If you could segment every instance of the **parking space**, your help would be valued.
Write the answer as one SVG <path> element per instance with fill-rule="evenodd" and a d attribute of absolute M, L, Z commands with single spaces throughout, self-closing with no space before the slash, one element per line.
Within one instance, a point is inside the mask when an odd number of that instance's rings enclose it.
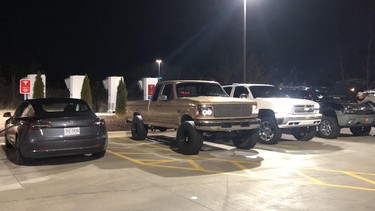
<path fill-rule="evenodd" d="M 96 160 L 88 156 L 78 156 L 37 160 L 30 166 L 17 166 L 12 161 L 14 153 L 1 145 L 0 192 L 2 196 L 0 200 L 0 207 L 6 210 L 15 206 L 23 210 L 30 207 L 39 208 L 50 205 L 49 199 L 61 204 L 63 210 L 91 207 L 95 211 L 99 207 L 126 210 L 146 210 L 150 209 L 175 210 L 182 205 L 185 210 L 301 210 L 338 210 L 374 210 L 375 205 L 369 202 L 375 201 L 375 170 L 372 156 L 375 149 L 374 131 L 367 137 L 353 137 L 348 130 L 343 130 L 339 138 L 332 140 L 317 138 L 307 142 L 297 141 L 290 135 L 283 135 L 283 139 L 278 145 L 269 145 L 257 144 L 255 148 L 250 150 L 238 150 L 229 142 L 205 142 L 203 149 L 198 155 L 188 156 L 181 154 L 173 143 L 175 131 L 150 132 L 146 141 L 134 141 L 124 132 L 111 132 L 106 157 Z"/>
<path fill-rule="evenodd" d="M 339 146 L 341 141 L 315 138 L 315 141 L 307 142 L 301 142 L 293 140 L 292 136 L 284 135 L 283 141 L 276 145 L 268 145 L 258 144 L 254 150 L 239 150 L 233 147 L 230 143 L 214 144 L 206 141 L 203 150 L 199 155 L 189 156 L 181 155 L 173 145 L 174 132 L 170 132 L 162 135 L 158 132 L 157 135 L 150 134 L 146 141 L 135 141 L 127 137 L 112 139 L 112 143 L 108 151 L 111 154 L 129 161 L 141 166 L 180 170 L 180 174 L 184 174 L 184 171 L 193 171 L 197 174 L 203 173 L 224 174 L 229 174 L 242 177 L 249 177 L 278 180 L 284 176 L 289 177 L 301 177 L 294 180 L 297 182 L 306 182 L 307 184 L 354 189 L 369 191 L 375 191 L 375 172 L 359 172 L 349 170 L 352 168 L 358 168 L 358 166 L 351 166 L 349 161 L 348 165 L 342 170 L 335 168 L 335 163 L 325 168 L 311 166 L 311 158 L 325 154 L 338 152 L 346 150 Z M 350 143 L 353 137 L 344 131 L 341 136 L 344 141 Z M 373 138 L 374 143 L 368 142 L 372 147 L 375 142 L 375 137 L 355 137 L 358 139 L 369 139 Z M 178 174 L 175 170 L 173 174 Z M 276 172 L 277 174 L 269 173 Z"/>

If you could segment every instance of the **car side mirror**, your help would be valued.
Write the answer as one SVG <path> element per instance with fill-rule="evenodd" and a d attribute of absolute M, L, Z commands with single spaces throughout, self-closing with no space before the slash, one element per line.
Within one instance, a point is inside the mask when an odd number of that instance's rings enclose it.
<path fill-rule="evenodd" d="M 11 112 L 5 112 L 3 115 L 3 117 L 11 117 Z"/>
<path fill-rule="evenodd" d="M 160 95 L 158 98 L 158 100 L 166 101 L 167 100 L 167 96 L 165 95 Z"/>
<path fill-rule="evenodd" d="M 238 97 L 241 98 L 248 98 L 248 95 L 246 94 L 242 94 Z"/>

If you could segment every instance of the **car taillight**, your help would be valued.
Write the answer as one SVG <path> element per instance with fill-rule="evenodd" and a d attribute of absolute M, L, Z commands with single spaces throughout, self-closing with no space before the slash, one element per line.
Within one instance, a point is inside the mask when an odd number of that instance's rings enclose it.
<path fill-rule="evenodd" d="M 38 122 L 34 122 L 30 124 L 29 129 L 32 130 L 37 130 L 45 128 L 51 128 L 52 126 L 49 122 L 37 121 Z"/>
<path fill-rule="evenodd" d="M 105 120 L 103 119 L 98 120 L 100 121 L 96 121 L 95 120 L 94 125 L 99 126 L 105 126 Z"/>

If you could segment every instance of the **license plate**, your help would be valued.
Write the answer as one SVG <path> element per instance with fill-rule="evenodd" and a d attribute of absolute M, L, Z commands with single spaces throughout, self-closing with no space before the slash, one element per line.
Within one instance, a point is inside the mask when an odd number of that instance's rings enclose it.
<path fill-rule="evenodd" d="M 80 128 L 78 127 L 74 127 L 76 128 L 64 128 L 64 136 L 69 136 L 80 135 Z"/>

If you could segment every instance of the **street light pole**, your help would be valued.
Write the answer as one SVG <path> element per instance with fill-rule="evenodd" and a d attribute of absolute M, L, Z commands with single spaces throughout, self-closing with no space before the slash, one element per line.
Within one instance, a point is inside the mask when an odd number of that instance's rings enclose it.
<path fill-rule="evenodd" d="M 160 71 L 162 60 L 158 59 L 156 61 L 158 64 L 158 80 L 160 80 Z"/>
<path fill-rule="evenodd" d="M 246 4 L 247 0 L 244 0 L 244 19 L 243 24 L 244 22 L 243 28 L 244 32 L 243 30 L 243 83 L 244 83 L 248 82 L 246 80 L 246 44 L 247 46 L 246 41 Z"/>

